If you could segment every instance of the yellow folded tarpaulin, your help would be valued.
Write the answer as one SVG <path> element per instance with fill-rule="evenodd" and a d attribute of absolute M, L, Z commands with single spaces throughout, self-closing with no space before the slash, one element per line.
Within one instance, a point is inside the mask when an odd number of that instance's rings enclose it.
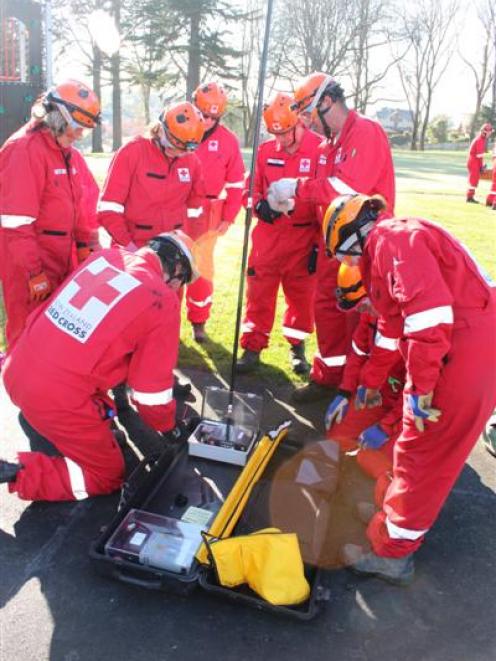
<path fill-rule="evenodd" d="M 268 602 L 275 605 L 295 605 L 306 601 L 310 595 L 310 587 L 304 575 L 304 568 L 296 533 L 282 533 L 278 528 L 268 528 L 248 535 L 237 536 L 226 539 L 207 541 L 220 584 L 226 587 L 232 588 L 246 583 L 250 588 Z"/>
<path fill-rule="evenodd" d="M 254 486 L 260 478 L 278 445 L 288 433 L 291 422 L 287 421 L 280 425 L 277 429 L 267 432 L 260 440 L 227 497 L 208 531 L 209 535 L 215 538 L 226 538 L 230 536 L 245 507 Z M 197 560 L 203 564 L 208 564 L 208 554 L 205 544 L 201 544 L 196 556 Z"/>

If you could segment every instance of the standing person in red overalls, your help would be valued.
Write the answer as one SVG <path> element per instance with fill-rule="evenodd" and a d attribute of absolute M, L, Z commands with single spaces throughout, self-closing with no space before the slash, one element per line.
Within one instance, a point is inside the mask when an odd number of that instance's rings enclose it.
<path fill-rule="evenodd" d="M 120 248 L 111 248 L 94 253 L 65 281 L 44 306 L 40 306 L 30 318 L 26 328 L 7 359 L 4 369 L 4 385 L 12 400 L 21 410 L 20 421 L 32 444 L 36 443 L 39 451 L 19 452 L 17 464 L 0 460 L 0 482 L 7 482 L 10 491 L 27 500 L 77 500 L 114 491 L 121 486 L 124 473 L 124 458 L 112 432 L 112 403 L 107 394 L 108 390 L 125 380 L 130 386 L 132 399 L 145 423 L 160 432 L 172 432 L 175 427 L 176 403 L 173 394 L 173 369 L 177 361 L 180 323 L 180 304 L 177 289 L 189 283 L 197 275 L 189 237 L 178 231 L 155 236 L 149 244 L 133 253 Z"/>
<path fill-rule="evenodd" d="M 183 228 L 187 217 L 200 217 L 204 195 L 204 187 L 201 163 L 193 152 L 198 148 L 204 133 L 204 123 L 198 110 L 191 103 L 178 103 L 164 109 L 146 136 L 137 136 L 118 150 L 111 163 L 98 205 L 98 221 L 111 236 L 115 244 L 134 250 L 145 245 L 154 236 L 163 232 Z"/>
<path fill-rule="evenodd" d="M 63 280 L 73 268 L 73 251 L 81 261 L 87 256 L 90 236 L 85 205 L 82 175 L 87 166 L 80 153 L 73 148 L 73 143 L 81 138 L 85 129 L 93 129 L 100 121 L 100 103 L 93 91 L 84 84 L 74 80 L 68 80 L 50 89 L 33 108 L 33 119 L 7 140 L 0 151 L 0 234 L 3 290 L 7 319 L 6 335 L 9 346 L 13 345 L 23 330 L 28 316 Z"/>
<path fill-rule="evenodd" d="M 305 355 L 305 339 L 313 330 L 313 304 L 315 288 L 315 248 L 319 240 L 320 226 L 316 218 L 314 205 L 306 202 L 297 202 L 288 214 L 272 211 L 266 199 L 270 184 L 285 176 L 314 176 L 321 137 L 299 123 L 296 103 L 292 96 L 279 92 L 264 109 L 264 119 L 267 130 L 275 137 L 260 145 L 257 156 L 253 194 L 254 214 L 259 220 L 251 235 L 252 247 L 248 260 L 246 309 L 242 330 L 241 345 L 244 351 L 237 363 L 238 372 L 250 372 L 259 364 L 260 352 L 268 346 L 275 315 L 279 285 L 283 290 L 287 306 L 283 318 L 283 334 L 290 346 L 290 357 L 293 371 L 302 375 L 310 370 Z"/>
<path fill-rule="evenodd" d="M 466 202 L 471 203 L 479 203 L 475 198 L 475 191 L 480 179 L 480 175 L 484 168 L 484 155 L 487 150 L 487 143 L 493 129 L 491 123 L 485 123 L 481 128 L 478 136 L 472 142 L 469 149 L 469 153 L 466 166 L 468 171 L 468 187 L 466 197 Z"/>
<path fill-rule="evenodd" d="M 492 157 L 492 178 L 491 189 L 486 199 L 486 206 L 492 207 L 493 210 L 496 210 L 496 139 L 493 144 Z"/>
<path fill-rule="evenodd" d="M 374 308 L 382 319 L 384 330 L 388 337 L 397 337 L 406 368 L 402 428 L 394 445 L 393 474 L 381 510 L 371 519 L 367 532 L 372 548 L 369 552 L 352 543 L 343 548 L 344 559 L 356 572 L 372 575 L 397 584 L 408 584 L 414 577 L 413 555 L 434 523 L 496 404 L 496 285 L 478 266 L 466 249 L 444 229 L 428 220 L 407 217 L 380 219 L 380 212 L 386 203 L 380 196 L 346 195 L 336 199 L 327 210 L 323 227 L 327 250 L 339 260 L 350 265 L 359 265 L 365 287 Z M 365 387 L 365 402 L 370 391 Z"/>
<path fill-rule="evenodd" d="M 205 128 L 205 132 L 196 153 L 203 167 L 206 198 L 203 203 L 203 211 L 199 218 L 188 219 L 185 230 L 196 242 L 196 257 L 201 275 L 196 281 L 187 287 L 186 294 L 187 318 L 192 323 L 194 341 L 201 343 L 206 340 L 205 325 L 209 318 L 212 304 L 214 268 L 214 251 L 217 238 L 223 235 L 234 221 L 240 209 L 244 180 L 244 166 L 238 140 L 234 133 L 220 122 L 227 105 L 227 96 L 223 87 L 215 82 L 208 82 L 198 86 L 193 95 L 193 102 L 202 114 Z"/>
<path fill-rule="evenodd" d="M 296 87 L 295 96 L 301 114 L 317 128 L 326 138 L 322 144 L 315 177 L 284 178 L 272 184 L 267 197 L 273 209 L 284 212 L 294 200 L 319 205 L 321 220 L 329 203 L 338 196 L 345 193 L 381 194 L 387 201 L 387 214 L 393 214 L 395 199 L 395 182 L 393 161 L 387 135 L 379 123 L 352 110 L 347 107 L 342 87 L 329 75 L 317 71 L 303 79 Z M 317 284 L 315 302 L 315 319 L 318 347 L 318 352 L 314 358 L 309 383 L 293 392 L 293 400 L 301 402 L 309 402 L 324 398 L 330 398 L 339 385 L 350 346 L 353 326 L 357 319 L 352 319 L 337 308 L 335 295 L 338 261 L 325 258 L 325 247 L 321 241 L 317 266 Z"/>

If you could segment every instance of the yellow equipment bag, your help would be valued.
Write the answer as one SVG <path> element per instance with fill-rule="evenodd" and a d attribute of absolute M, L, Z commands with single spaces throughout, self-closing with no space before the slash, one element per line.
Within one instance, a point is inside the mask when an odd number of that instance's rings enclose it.
<path fill-rule="evenodd" d="M 299 547 L 297 535 L 293 533 L 282 533 L 278 528 L 267 528 L 248 535 L 210 541 L 205 538 L 211 560 L 216 570 L 219 582 L 223 586 L 231 588 L 245 583 L 265 600 L 274 605 L 295 605 L 306 601 L 310 594 L 310 587 L 304 575 L 304 569 Z"/>

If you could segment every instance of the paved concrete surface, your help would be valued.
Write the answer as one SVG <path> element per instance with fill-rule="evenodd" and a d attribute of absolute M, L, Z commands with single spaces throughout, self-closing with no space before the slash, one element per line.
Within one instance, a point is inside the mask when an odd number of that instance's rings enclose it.
<path fill-rule="evenodd" d="M 220 600 L 199 590 L 186 598 L 129 587 L 98 576 L 88 558 L 89 544 L 114 514 L 117 496 L 65 504 L 25 503 L 8 494 L 0 485 L 0 660 L 108 661 L 119 660 L 236 660 L 255 659 L 400 661 L 493 661 L 496 657 L 494 618 L 496 591 L 496 461 L 477 445 L 425 546 L 416 554 L 417 577 L 411 588 L 397 588 L 373 579 L 359 579 L 338 566 L 337 550 L 343 541 L 363 541 L 363 528 L 351 515 L 352 502 L 371 494 L 371 484 L 349 460 L 342 466 L 340 492 L 335 521 L 329 533 L 329 558 L 326 576 L 331 598 L 324 612 L 310 622 L 293 621 Z M 265 427 L 291 416 L 295 422 L 291 437 L 298 440 L 319 439 L 323 404 L 300 407 L 297 416 L 287 404 L 293 386 L 285 383 L 277 388 L 248 377 L 238 384 L 239 390 L 266 391 Z M 1 426 L 0 432 L 1 454 L 10 458 L 25 444 L 16 422 L 16 412 L 0 388 Z M 220 381 L 205 372 L 189 373 L 197 386 Z"/>

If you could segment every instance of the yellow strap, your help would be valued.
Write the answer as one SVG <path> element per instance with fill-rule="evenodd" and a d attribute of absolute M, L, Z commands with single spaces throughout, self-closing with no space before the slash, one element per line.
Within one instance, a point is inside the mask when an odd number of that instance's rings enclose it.
<path fill-rule="evenodd" d="M 259 480 L 278 445 L 286 437 L 291 422 L 283 422 L 279 428 L 264 435 L 260 440 L 227 497 L 208 531 L 209 535 L 218 538 L 228 538 L 240 517 L 255 484 Z M 196 556 L 197 560 L 203 564 L 208 564 L 208 554 L 205 544 L 201 544 Z"/>

